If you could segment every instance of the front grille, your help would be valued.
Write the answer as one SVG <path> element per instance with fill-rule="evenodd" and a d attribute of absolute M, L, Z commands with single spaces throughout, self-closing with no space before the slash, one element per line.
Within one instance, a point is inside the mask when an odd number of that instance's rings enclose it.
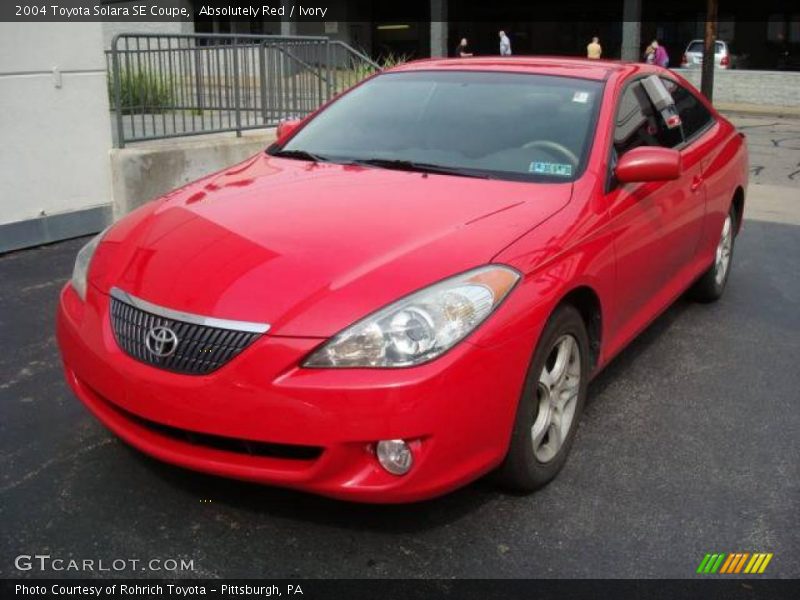
<path fill-rule="evenodd" d="M 125 352 L 136 360 L 167 370 L 183 374 L 200 375 L 211 373 L 234 358 L 260 336 L 260 332 L 246 331 L 209 326 L 156 314 L 139 308 L 116 297 L 111 297 L 111 322 L 116 341 Z M 154 329 L 162 327 L 171 330 L 177 339 L 174 349 L 168 356 L 160 356 L 152 352 L 147 345 L 147 337 Z"/>

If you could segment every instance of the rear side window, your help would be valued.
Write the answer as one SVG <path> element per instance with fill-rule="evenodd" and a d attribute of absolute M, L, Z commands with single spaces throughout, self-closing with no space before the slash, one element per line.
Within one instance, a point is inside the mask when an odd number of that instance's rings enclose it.
<path fill-rule="evenodd" d="M 710 126 L 713 122 L 713 118 L 711 114 L 699 100 L 687 89 L 668 79 L 662 79 L 662 80 L 675 101 L 678 112 L 681 119 L 684 138 L 689 141 Z"/>
<path fill-rule="evenodd" d="M 660 146 L 670 148 L 677 146 L 683 141 L 680 128 L 668 129 L 663 120 L 653 106 L 640 82 L 634 82 L 626 88 L 621 99 L 616 119 L 614 137 L 614 148 L 619 156 L 634 148 L 642 146 Z"/>

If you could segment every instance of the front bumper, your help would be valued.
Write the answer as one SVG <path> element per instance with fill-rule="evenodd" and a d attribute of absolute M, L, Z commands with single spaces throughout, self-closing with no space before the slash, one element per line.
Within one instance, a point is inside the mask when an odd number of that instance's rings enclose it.
<path fill-rule="evenodd" d="M 266 334 L 220 370 L 202 376 L 175 374 L 134 360 L 118 347 L 111 329 L 108 296 L 91 286 L 83 303 L 68 283 L 62 291 L 57 320 L 57 331 L 66 377 L 72 389 L 95 416 L 127 443 L 163 461 L 211 474 L 294 488 L 334 497 L 369 502 L 409 502 L 434 497 L 470 482 L 498 465 L 504 457 L 532 345 L 520 337 L 490 348 L 464 342 L 435 361 L 418 367 L 403 369 L 302 369 L 299 364 L 322 340 L 315 338 L 282 338 Z M 373 452 L 377 440 L 399 438 L 411 441 L 415 466 L 404 476 L 391 475 L 381 468 Z M 256 446 L 268 449 L 264 452 L 238 451 Z"/>

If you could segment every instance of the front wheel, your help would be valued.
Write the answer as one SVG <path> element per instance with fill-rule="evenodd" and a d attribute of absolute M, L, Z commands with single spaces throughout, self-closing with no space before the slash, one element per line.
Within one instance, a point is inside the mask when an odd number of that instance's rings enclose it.
<path fill-rule="evenodd" d="M 542 487 L 555 477 L 564 465 L 573 441 L 586 396 L 590 367 L 588 338 L 583 320 L 577 310 L 571 306 L 563 306 L 554 313 L 546 325 L 532 360 L 517 410 L 509 451 L 498 473 L 501 483 L 517 491 L 530 492 Z"/>
<path fill-rule="evenodd" d="M 715 261 L 694 285 L 691 291 L 693 298 L 701 302 L 712 302 L 718 300 L 723 294 L 730 272 L 734 249 L 736 217 L 732 206 L 723 224 L 715 254 Z"/>

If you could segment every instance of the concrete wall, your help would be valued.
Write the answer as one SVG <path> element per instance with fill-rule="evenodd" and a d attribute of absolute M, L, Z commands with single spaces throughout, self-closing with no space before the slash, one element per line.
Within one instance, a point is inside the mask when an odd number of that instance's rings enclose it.
<path fill-rule="evenodd" d="M 222 134 L 136 145 L 111 151 L 111 160 L 113 179 L 114 217 L 118 218 L 148 201 L 201 177 L 235 164 L 264 150 L 275 138 L 274 129 L 246 133 L 240 138 Z"/>
<path fill-rule="evenodd" d="M 714 103 L 743 104 L 761 105 L 783 107 L 800 107 L 800 72 L 778 71 L 724 70 L 716 69 L 714 76 L 714 88 L 713 97 Z M 676 69 L 676 72 L 683 76 L 700 89 L 701 69 Z"/>
<path fill-rule="evenodd" d="M 0 146 L 0 251 L 82 234 L 101 228 L 110 202 L 111 180 L 108 160 L 111 138 L 101 23 L 0 23 L 0 128 L 2 139 Z"/>

